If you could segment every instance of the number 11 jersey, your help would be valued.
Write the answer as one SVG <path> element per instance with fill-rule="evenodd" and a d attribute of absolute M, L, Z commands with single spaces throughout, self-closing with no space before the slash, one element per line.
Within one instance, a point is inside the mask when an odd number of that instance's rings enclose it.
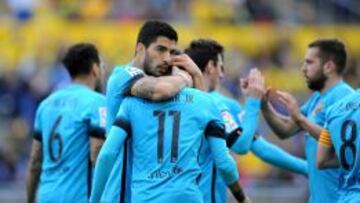
<path fill-rule="evenodd" d="M 34 132 L 34 138 L 42 143 L 42 170 L 39 185 L 38 198 L 38 202 L 88 202 L 91 183 L 91 173 L 89 136 L 104 136 L 105 132 L 106 113 L 105 104 L 105 97 L 83 85 L 74 83 L 63 89 L 52 94 L 40 104 L 36 114 Z"/>

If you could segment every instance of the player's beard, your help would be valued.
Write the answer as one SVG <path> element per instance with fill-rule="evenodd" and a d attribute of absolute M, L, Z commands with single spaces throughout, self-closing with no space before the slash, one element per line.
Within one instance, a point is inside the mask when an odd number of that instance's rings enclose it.
<path fill-rule="evenodd" d="M 147 53 L 146 52 L 144 62 L 143 69 L 145 73 L 146 74 L 151 76 L 158 77 L 166 75 L 171 75 L 171 70 L 173 70 L 169 67 L 167 71 L 164 73 L 157 73 L 156 68 L 157 68 L 156 65 L 153 64 L 153 62 L 150 57 L 149 58 Z"/>
<path fill-rule="evenodd" d="M 323 72 L 324 71 L 320 71 L 320 73 L 318 74 L 316 78 L 312 79 L 308 79 L 307 84 L 309 89 L 313 90 L 314 91 L 319 91 L 323 89 L 328 78 Z"/>

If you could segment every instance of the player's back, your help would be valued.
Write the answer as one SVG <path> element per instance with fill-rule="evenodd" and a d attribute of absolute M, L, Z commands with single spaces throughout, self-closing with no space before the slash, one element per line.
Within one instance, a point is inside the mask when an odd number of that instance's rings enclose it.
<path fill-rule="evenodd" d="M 136 98 L 130 98 L 125 100 L 130 106 L 131 111 L 129 112 L 130 123 L 134 123 L 136 127 L 131 129 L 132 135 L 133 164 L 132 195 L 132 202 L 203 202 L 202 197 L 197 182 L 200 174 L 200 170 L 198 162 L 198 155 L 205 129 L 210 121 L 217 119 L 211 99 L 207 94 L 197 90 L 186 88 L 173 98 L 164 102 L 156 103 Z"/>
<path fill-rule="evenodd" d="M 330 108 L 326 115 L 327 122 L 326 126 L 330 133 L 333 144 L 342 169 L 340 175 L 339 182 L 342 190 L 360 192 L 360 160 L 358 156 L 360 152 L 360 140 L 359 135 L 360 129 L 360 90 L 357 90 L 356 92 L 346 97 L 335 104 Z"/>
<path fill-rule="evenodd" d="M 39 198 L 39 202 L 87 202 L 91 184 L 91 169 L 89 153 L 89 134 L 93 130 L 105 130 L 100 128 L 96 129 L 94 122 L 105 122 L 93 115 L 97 112 L 101 113 L 102 110 L 100 106 L 104 106 L 105 100 L 103 96 L 94 92 L 87 87 L 79 84 L 72 84 L 65 88 L 54 93 L 42 102 L 38 110 L 35 123 L 36 127 L 41 133 L 42 150 L 43 154 L 42 171 L 40 181 Z"/>

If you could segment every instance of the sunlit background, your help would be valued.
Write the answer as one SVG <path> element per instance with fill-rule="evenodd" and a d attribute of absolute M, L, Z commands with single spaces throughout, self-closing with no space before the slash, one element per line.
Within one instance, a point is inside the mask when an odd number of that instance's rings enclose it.
<path fill-rule="evenodd" d="M 241 93 L 238 87 L 238 78 L 248 73 L 249 69 L 256 66 L 261 69 L 266 76 L 267 84 L 277 89 L 287 90 L 295 94 L 300 101 L 304 101 L 309 94 L 300 71 L 302 60 L 308 44 L 319 37 L 338 38 L 346 43 L 349 55 L 346 80 L 355 87 L 360 87 L 360 1 L 354 0 L 77 0 L 0 0 L 0 7 L 0 202 L 9 203 L 25 202 L 25 179 L 27 163 L 29 156 L 34 113 L 39 103 L 51 92 L 69 83 L 69 77 L 60 62 L 60 58 L 68 46 L 77 42 L 91 42 L 97 45 L 104 59 L 108 75 L 116 64 L 128 63 L 133 57 L 137 32 L 144 20 L 151 19 L 165 20 L 174 26 L 179 35 L 179 48 L 185 48 L 191 40 L 199 38 L 212 38 L 223 44 L 226 48 L 225 61 L 225 75 L 222 91 L 229 96 L 241 100 Z M 260 161 L 251 154 L 238 158 L 238 165 L 241 176 L 241 181 L 254 202 L 306 202 L 308 195 L 306 178 L 270 166 Z M 304 157 L 303 135 L 299 135 L 286 141 L 277 140 L 264 122 L 259 131 L 268 139 L 295 155 Z"/>

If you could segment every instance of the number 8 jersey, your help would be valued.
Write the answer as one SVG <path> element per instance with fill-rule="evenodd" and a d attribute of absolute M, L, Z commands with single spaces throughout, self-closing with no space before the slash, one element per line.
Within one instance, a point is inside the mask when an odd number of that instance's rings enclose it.
<path fill-rule="evenodd" d="M 38 202 L 88 202 L 91 183 L 90 146 L 89 142 L 90 136 L 104 136 L 105 130 L 106 109 L 105 108 L 105 97 L 95 92 L 84 85 L 76 84 L 72 84 L 67 87 L 54 93 L 42 102 L 36 113 L 34 138 L 42 142 L 42 152 L 43 156 L 42 167 L 38 195 Z"/>
<path fill-rule="evenodd" d="M 328 131 L 341 167 L 339 182 L 342 192 L 345 191 L 349 192 L 353 191 L 357 191 L 357 198 L 360 198 L 359 189 L 360 191 L 360 162 L 359 158 L 360 146 L 360 141 L 359 137 L 360 133 L 360 90 L 357 90 L 356 92 L 346 97 L 335 104 L 326 112 L 326 122 L 325 127 Z"/>

